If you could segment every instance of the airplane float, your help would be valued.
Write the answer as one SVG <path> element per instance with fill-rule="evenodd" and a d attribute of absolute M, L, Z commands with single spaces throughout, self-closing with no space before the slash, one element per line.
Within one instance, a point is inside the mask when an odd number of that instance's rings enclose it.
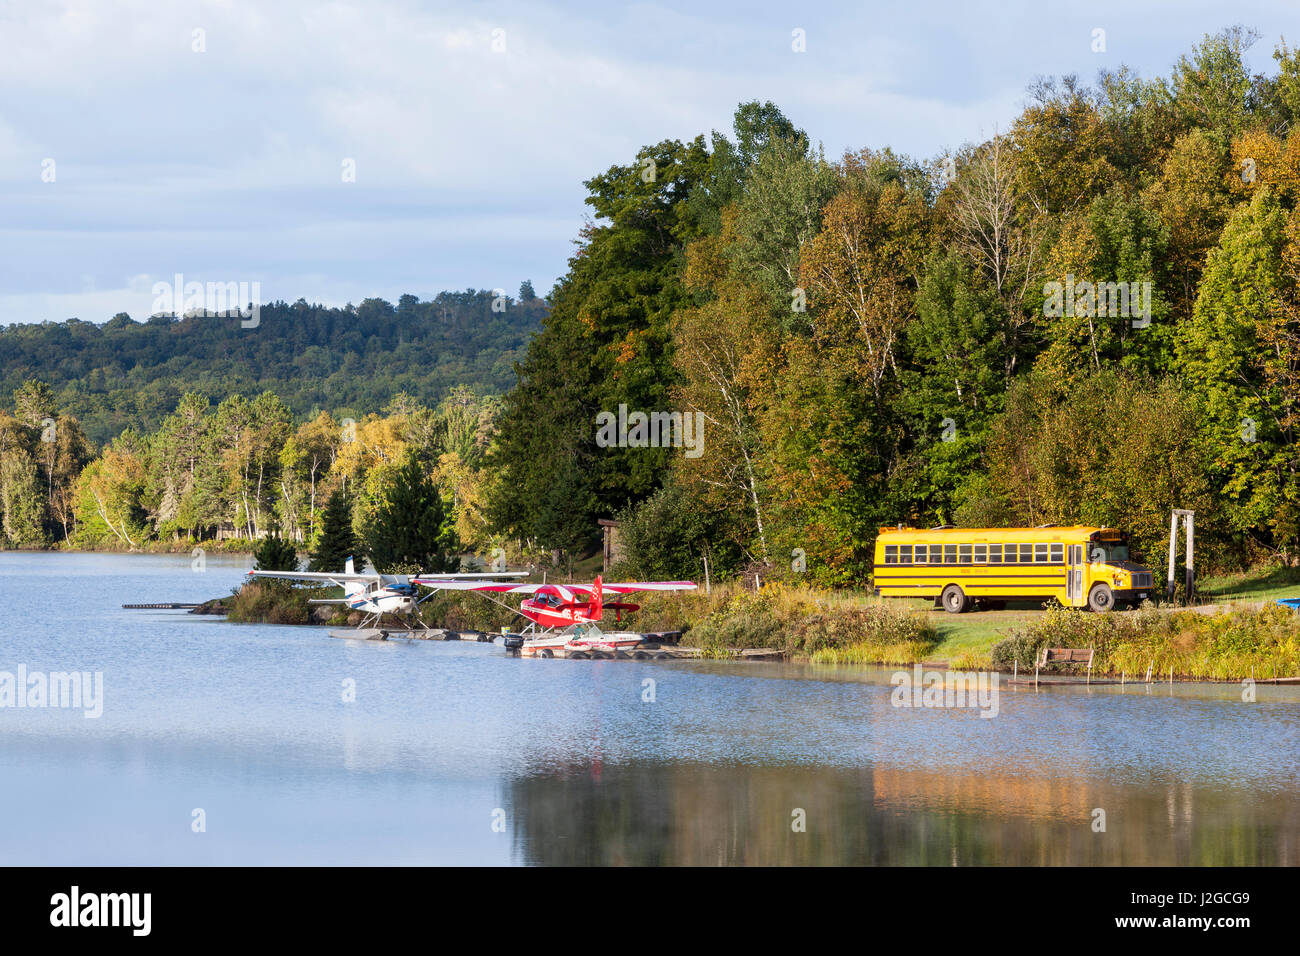
<path fill-rule="evenodd" d="M 489 596 L 494 593 L 527 595 L 516 612 L 531 622 L 524 632 L 520 653 L 526 657 L 552 657 L 557 649 L 564 648 L 570 657 L 588 654 L 594 650 L 617 652 L 631 649 L 643 641 L 643 635 L 630 632 L 603 633 L 598 626 L 606 610 L 614 610 L 620 623 L 622 613 L 639 610 L 639 605 L 618 601 L 605 602 L 604 593 L 624 594 L 646 591 L 670 591 L 693 590 L 698 586 L 691 581 L 604 583 L 598 575 L 592 585 L 487 583 L 449 580 L 446 576 L 420 576 L 410 579 L 413 584 L 439 590 L 462 590 L 478 593 L 513 611 L 513 607 Z"/>
<path fill-rule="evenodd" d="M 527 576 L 527 572 L 500 572 L 416 575 L 402 575 L 356 572 L 353 559 L 348 557 L 344 572 L 265 571 L 253 570 L 248 572 L 250 577 L 265 577 L 338 586 L 344 589 L 344 598 L 310 600 L 309 604 L 342 605 L 364 613 L 359 628 L 378 622 L 384 614 L 398 614 L 419 620 L 419 605 L 439 590 L 447 589 L 448 585 L 479 583 L 484 579 L 518 578 Z M 433 590 L 422 598 L 418 596 L 417 582 Z"/>

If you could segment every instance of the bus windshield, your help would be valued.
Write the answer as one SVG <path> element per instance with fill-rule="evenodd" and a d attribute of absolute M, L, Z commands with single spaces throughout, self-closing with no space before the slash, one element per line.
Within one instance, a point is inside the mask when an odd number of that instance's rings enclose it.
<path fill-rule="evenodd" d="M 1131 560 L 1128 545 L 1122 542 L 1094 542 L 1090 547 L 1090 556 L 1093 561 L 1099 563 L 1114 564 Z"/>

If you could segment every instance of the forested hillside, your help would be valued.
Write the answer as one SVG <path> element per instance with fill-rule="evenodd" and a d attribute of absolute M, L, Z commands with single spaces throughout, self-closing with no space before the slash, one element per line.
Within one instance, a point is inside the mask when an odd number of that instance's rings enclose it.
<path fill-rule="evenodd" d="M 545 313 L 545 304 L 526 283 L 518 299 L 485 290 L 441 293 L 429 302 L 404 294 L 395 306 L 378 298 L 343 308 L 279 302 L 262 305 L 256 327 L 245 328 L 238 317 L 158 315 L 138 323 L 122 313 L 102 324 L 78 320 L 0 327 L 0 394 L 9 395 L 30 379 L 50 384 L 59 411 L 77 417 L 90 440 L 100 444 L 128 427 L 152 430 L 189 390 L 199 391 L 218 400 L 235 393 L 250 398 L 270 389 L 299 417 L 324 409 L 355 418 L 380 410 L 400 391 L 435 406 L 453 385 L 465 385 L 480 394 L 500 394 L 514 382 L 513 364 Z"/>
<path fill-rule="evenodd" d="M 647 574 L 699 574 L 705 553 L 717 568 L 751 564 L 808 571 L 825 582 L 864 579 L 877 529 L 885 525 L 1100 523 L 1132 529 L 1148 560 L 1161 560 L 1170 507 L 1196 509 L 1202 559 L 1229 564 L 1296 555 L 1300 523 L 1300 54 L 1278 42 L 1268 73 L 1252 74 L 1243 58 L 1256 36 L 1235 27 L 1204 39 L 1160 78 L 1105 71 L 1090 85 L 1073 77 L 1031 82 L 1023 112 L 994 137 L 922 161 L 878 143 L 831 158 L 773 103 L 741 105 L 731 134 L 659 143 L 587 182 L 594 216 L 506 401 L 489 464 L 497 480 L 488 503 L 498 529 L 562 549 L 590 543 L 598 518 L 622 514 L 633 570 Z M 622 406 L 704 414 L 706 451 L 695 458 L 663 447 L 603 447 L 595 416 Z"/>

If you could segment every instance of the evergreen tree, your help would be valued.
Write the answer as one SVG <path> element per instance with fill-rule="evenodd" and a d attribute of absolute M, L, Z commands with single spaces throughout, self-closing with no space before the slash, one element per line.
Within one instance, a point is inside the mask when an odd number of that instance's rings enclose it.
<path fill-rule="evenodd" d="M 315 548 L 311 553 L 308 571 L 342 571 L 348 558 L 353 557 L 356 571 L 362 571 L 365 565 L 360 541 L 353 528 L 351 503 L 342 490 L 336 490 L 329 498 L 321 518 L 321 529 Z"/>
<path fill-rule="evenodd" d="M 400 466 L 396 469 L 371 522 L 366 535 L 367 552 L 375 569 L 382 573 L 449 572 L 457 570 L 460 561 L 453 555 L 458 546 L 450 515 L 438 489 L 413 453 L 408 453 Z"/>
<path fill-rule="evenodd" d="M 270 534 L 261 539 L 254 551 L 255 569 L 263 571 L 298 571 L 298 555 L 292 543 L 276 534 Z"/>

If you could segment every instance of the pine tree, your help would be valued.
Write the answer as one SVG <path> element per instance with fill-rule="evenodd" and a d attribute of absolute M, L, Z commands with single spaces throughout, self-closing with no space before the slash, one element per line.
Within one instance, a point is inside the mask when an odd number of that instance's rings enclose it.
<path fill-rule="evenodd" d="M 354 559 L 357 572 L 363 570 L 365 565 L 360 542 L 353 528 L 351 503 L 342 490 L 336 490 L 329 498 L 320 520 L 321 528 L 315 548 L 311 553 L 308 569 L 312 571 L 342 571 L 349 556 Z"/>
<path fill-rule="evenodd" d="M 448 572 L 456 571 L 460 563 L 453 555 L 458 546 L 448 511 L 437 488 L 414 455 L 408 453 L 401 466 L 397 468 L 369 527 L 366 541 L 368 554 L 374 567 L 382 573 Z"/>
<path fill-rule="evenodd" d="M 261 539 L 254 551 L 255 569 L 265 571 L 298 571 L 298 555 L 292 543 L 276 534 L 270 534 Z"/>

